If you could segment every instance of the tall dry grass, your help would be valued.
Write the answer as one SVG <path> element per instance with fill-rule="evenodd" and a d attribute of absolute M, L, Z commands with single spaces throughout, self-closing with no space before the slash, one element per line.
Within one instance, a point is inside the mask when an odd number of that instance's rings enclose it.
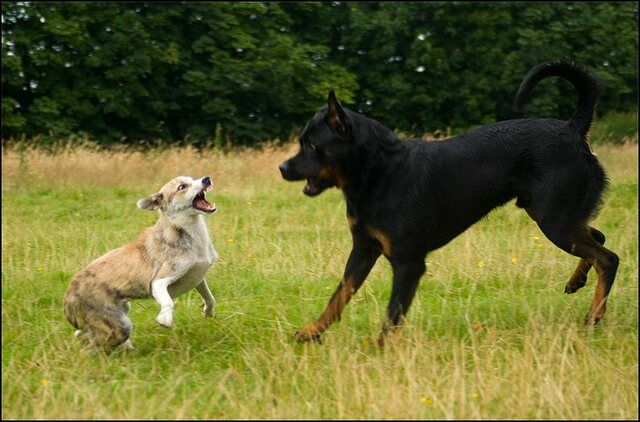
<path fill-rule="evenodd" d="M 232 150 L 227 152 L 220 150 L 201 150 L 191 147 L 176 147 L 156 148 L 145 151 L 128 149 L 124 147 L 107 150 L 86 142 L 80 145 L 62 144 L 53 154 L 33 146 L 22 148 L 18 146 L 2 147 L 2 178 L 3 188 L 10 188 L 23 181 L 25 177 L 35 179 L 43 186 L 53 186 L 64 185 L 133 187 L 141 184 L 158 185 L 177 175 L 184 174 L 196 176 L 200 174 L 213 174 L 221 187 L 235 184 L 252 185 L 261 180 L 279 181 L 278 165 L 297 150 L 297 142 L 281 146 L 268 144 L 258 149 Z M 597 147 L 597 153 L 611 178 L 632 178 L 637 171 L 638 155 L 637 143 L 628 143 L 621 146 L 604 145 Z"/>
<path fill-rule="evenodd" d="M 220 187 L 235 185 L 251 185 L 260 180 L 279 178 L 278 164 L 298 147 L 294 144 L 284 146 L 266 145 L 258 149 L 233 150 L 229 152 L 218 150 L 199 150 L 190 146 L 158 148 L 145 151 L 122 148 L 104 149 L 85 142 L 82 146 L 64 144 L 56 149 L 56 154 L 34 147 L 4 147 L 2 155 L 3 188 L 11 188 L 23 182 L 26 177 L 36 182 L 41 186 L 116 186 L 124 188 L 130 188 L 138 186 L 160 186 L 170 179 L 178 175 L 212 175 Z"/>

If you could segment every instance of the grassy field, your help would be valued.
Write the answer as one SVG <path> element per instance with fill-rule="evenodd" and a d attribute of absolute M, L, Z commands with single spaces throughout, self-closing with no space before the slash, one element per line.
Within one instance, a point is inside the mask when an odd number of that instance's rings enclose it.
<path fill-rule="evenodd" d="M 221 418 L 225 419 L 290 418 L 455 418 L 636 419 L 638 410 L 638 146 L 597 147 L 596 151 L 612 179 L 603 208 L 593 225 L 607 234 L 607 246 L 620 255 L 621 263 L 604 320 L 593 329 L 581 325 L 593 295 L 596 274 L 591 272 L 587 286 L 572 296 L 562 291 L 578 260 L 553 246 L 524 212 L 509 203 L 427 258 L 427 269 L 403 330 L 382 350 L 372 344 L 382 323 L 391 285 L 389 264 L 382 258 L 336 324 L 325 335 L 323 344 L 295 344 L 292 334 L 320 314 L 341 277 L 350 246 L 343 199 L 335 188 L 314 199 L 302 196 L 303 183 L 288 183 L 280 179 L 277 166 L 295 147 L 221 153 L 184 148 L 135 152 L 98 152 L 89 148 L 65 149 L 52 156 L 36 150 L 4 149 L 2 158 L 2 418 L 98 419 L 103 418 Z M 173 329 L 163 329 L 154 322 L 159 307 L 151 300 L 132 302 L 134 351 L 104 355 L 83 353 L 63 315 L 62 298 L 71 277 L 94 258 L 137 237 L 142 228 L 155 223 L 156 214 L 137 209 L 135 203 L 178 174 L 214 177 L 215 190 L 207 196 L 217 204 L 218 212 L 207 220 L 220 260 L 208 273 L 208 282 L 218 302 L 214 319 L 203 319 L 197 292 L 178 298 Z"/>

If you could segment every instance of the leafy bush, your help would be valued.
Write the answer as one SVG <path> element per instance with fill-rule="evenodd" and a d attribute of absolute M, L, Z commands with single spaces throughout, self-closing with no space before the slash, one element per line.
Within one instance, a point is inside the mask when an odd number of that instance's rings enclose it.
<path fill-rule="evenodd" d="M 603 144 L 607 143 L 614 144 L 623 144 L 629 142 L 638 143 L 638 115 L 637 110 L 628 112 L 610 112 L 601 118 L 596 120 L 591 129 L 590 136 L 592 144 Z"/>
<path fill-rule="evenodd" d="M 2 138 L 37 137 L 45 144 L 73 134 L 83 134 L 103 145 L 131 144 L 143 140 L 203 147 L 212 139 L 216 145 L 252 145 L 267 140 L 286 140 L 297 133 L 314 111 L 325 103 L 330 88 L 347 107 L 374 117 L 393 129 L 417 136 L 447 127 L 466 128 L 515 117 L 511 107 L 514 93 L 525 74 L 538 63 L 563 58 L 588 67 L 601 78 L 607 88 L 600 99 L 599 110 L 604 113 L 637 109 L 637 3 L 605 3 L 436 2 L 432 3 L 378 2 L 256 2 L 176 3 L 4 2 L 2 10 Z M 565 114 L 575 106 L 575 88 L 563 80 L 542 81 L 524 111 L 526 115 L 568 118 Z"/>

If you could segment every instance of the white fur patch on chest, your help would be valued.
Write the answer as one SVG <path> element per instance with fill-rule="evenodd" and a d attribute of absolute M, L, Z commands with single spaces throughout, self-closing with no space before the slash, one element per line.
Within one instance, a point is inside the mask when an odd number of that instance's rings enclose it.
<path fill-rule="evenodd" d="M 169 285 L 167 290 L 172 298 L 179 296 L 195 288 L 198 284 L 204 280 L 206 273 L 211 266 L 212 263 L 204 261 L 193 263 L 193 266 L 179 279 Z"/>

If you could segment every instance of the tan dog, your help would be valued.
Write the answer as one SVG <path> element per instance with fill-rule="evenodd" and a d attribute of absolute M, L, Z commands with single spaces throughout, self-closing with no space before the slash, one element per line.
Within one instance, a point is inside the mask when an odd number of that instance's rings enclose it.
<path fill-rule="evenodd" d="M 64 298 L 64 311 L 69 322 L 77 329 L 75 336 L 89 339 L 90 347 L 109 351 L 122 344 L 132 349 L 130 338 L 132 324 L 127 315 L 130 308 L 129 299 L 153 297 L 162 306 L 156 321 L 162 326 L 171 328 L 173 320 L 173 298 L 196 288 L 204 300 L 204 316 L 212 316 L 215 300 L 204 278 L 206 272 L 217 258 L 203 215 L 215 213 L 216 207 L 205 200 L 205 193 L 212 188 L 211 178 L 206 177 L 196 180 L 182 175 L 170 181 L 158 192 L 136 202 L 140 209 L 159 210 L 160 217 L 155 225 L 146 229 L 137 240 L 109 252 L 92 262 L 82 271 L 74 276 Z"/>

